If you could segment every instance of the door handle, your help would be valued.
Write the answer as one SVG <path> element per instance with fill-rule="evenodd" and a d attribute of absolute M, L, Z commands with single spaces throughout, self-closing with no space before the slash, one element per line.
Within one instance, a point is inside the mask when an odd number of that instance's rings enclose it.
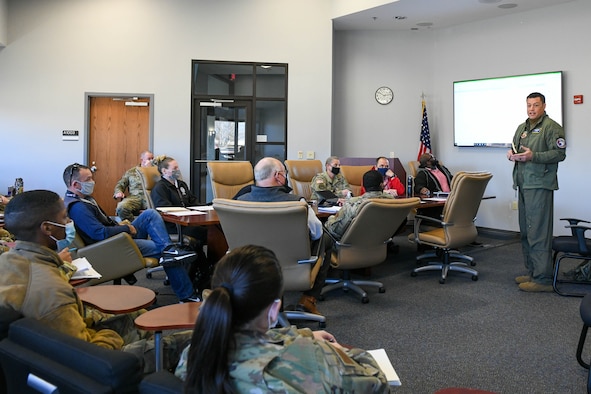
<path fill-rule="evenodd" d="M 94 161 L 93 160 L 92 165 L 90 168 L 91 172 L 94 173 L 97 171 L 96 162 Z"/>

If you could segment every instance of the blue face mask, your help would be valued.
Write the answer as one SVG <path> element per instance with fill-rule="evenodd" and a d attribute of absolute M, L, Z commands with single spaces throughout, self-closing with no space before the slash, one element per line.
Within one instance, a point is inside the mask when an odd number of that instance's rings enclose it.
<path fill-rule="evenodd" d="M 93 181 L 90 181 L 86 182 L 79 182 L 81 186 L 81 187 L 79 190 L 80 193 L 86 196 L 88 196 L 92 194 L 94 190 L 95 182 Z"/>
<path fill-rule="evenodd" d="M 71 221 L 64 225 L 65 224 L 56 223 L 51 221 L 47 221 L 47 222 L 60 227 L 65 228 L 65 238 L 59 240 L 54 237 L 50 235 L 51 238 L 56 242 L 57 250 L 58 252 L 69 246 L 74 240 L 76 235 L 76 231 L 73 220 Z"/>
<path fill-rule="evenodd" d="M 385 177 L 387 172 L 390 169 L 388 168 L 377 168 L 377 171 L 381 173 L 383 177 Z"/>

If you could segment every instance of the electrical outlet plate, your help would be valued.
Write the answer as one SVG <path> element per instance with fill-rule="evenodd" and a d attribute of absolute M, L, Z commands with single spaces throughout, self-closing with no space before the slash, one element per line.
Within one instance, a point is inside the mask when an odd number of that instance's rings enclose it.
<path fill-rule="evenodd" d="M 297 154 L 298 159 L 303 159 L 304 155 L 303 156 L 303 151 L 298 151 Z"/>
<path fill-rule="evenodd" d="M 315 154 L 314 151 L 307 151 L 306 155 L 306 159 L 313 159 L 315 158 Z"/>
<path fill-rule="evenodd" d="M 514 210 L 518 210 L 518 202 L 516 201 L 512 201 L 511 204 L 511 209 Z"/>

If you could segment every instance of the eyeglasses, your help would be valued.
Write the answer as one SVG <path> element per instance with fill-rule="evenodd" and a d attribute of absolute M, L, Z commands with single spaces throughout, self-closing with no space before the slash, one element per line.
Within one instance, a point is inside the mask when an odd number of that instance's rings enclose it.
<path fill-rule="evenodd" d="M 69 173 L 69 179 L 68 186 L 71 186 L 72 179 L 75 171 L 78 172 L 79 172 L 80 164 L 76 163 L 75 163 L 71 165 Z"/>

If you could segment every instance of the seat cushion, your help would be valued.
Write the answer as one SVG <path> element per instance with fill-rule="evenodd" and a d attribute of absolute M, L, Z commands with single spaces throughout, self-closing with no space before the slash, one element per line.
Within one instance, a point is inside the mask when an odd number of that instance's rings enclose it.
<path fill-rule="evenodd" d="M 576 238 L 572 236 L 558 236 L 553 238 L 552 245 L 552 249 L 557 252 L 572 253 L 576 253 L 581 254 L 578 242 Z M 586 238 L 586 245 L 589 252 L 585 255 L 591 256 L 591 240 Z"/>

